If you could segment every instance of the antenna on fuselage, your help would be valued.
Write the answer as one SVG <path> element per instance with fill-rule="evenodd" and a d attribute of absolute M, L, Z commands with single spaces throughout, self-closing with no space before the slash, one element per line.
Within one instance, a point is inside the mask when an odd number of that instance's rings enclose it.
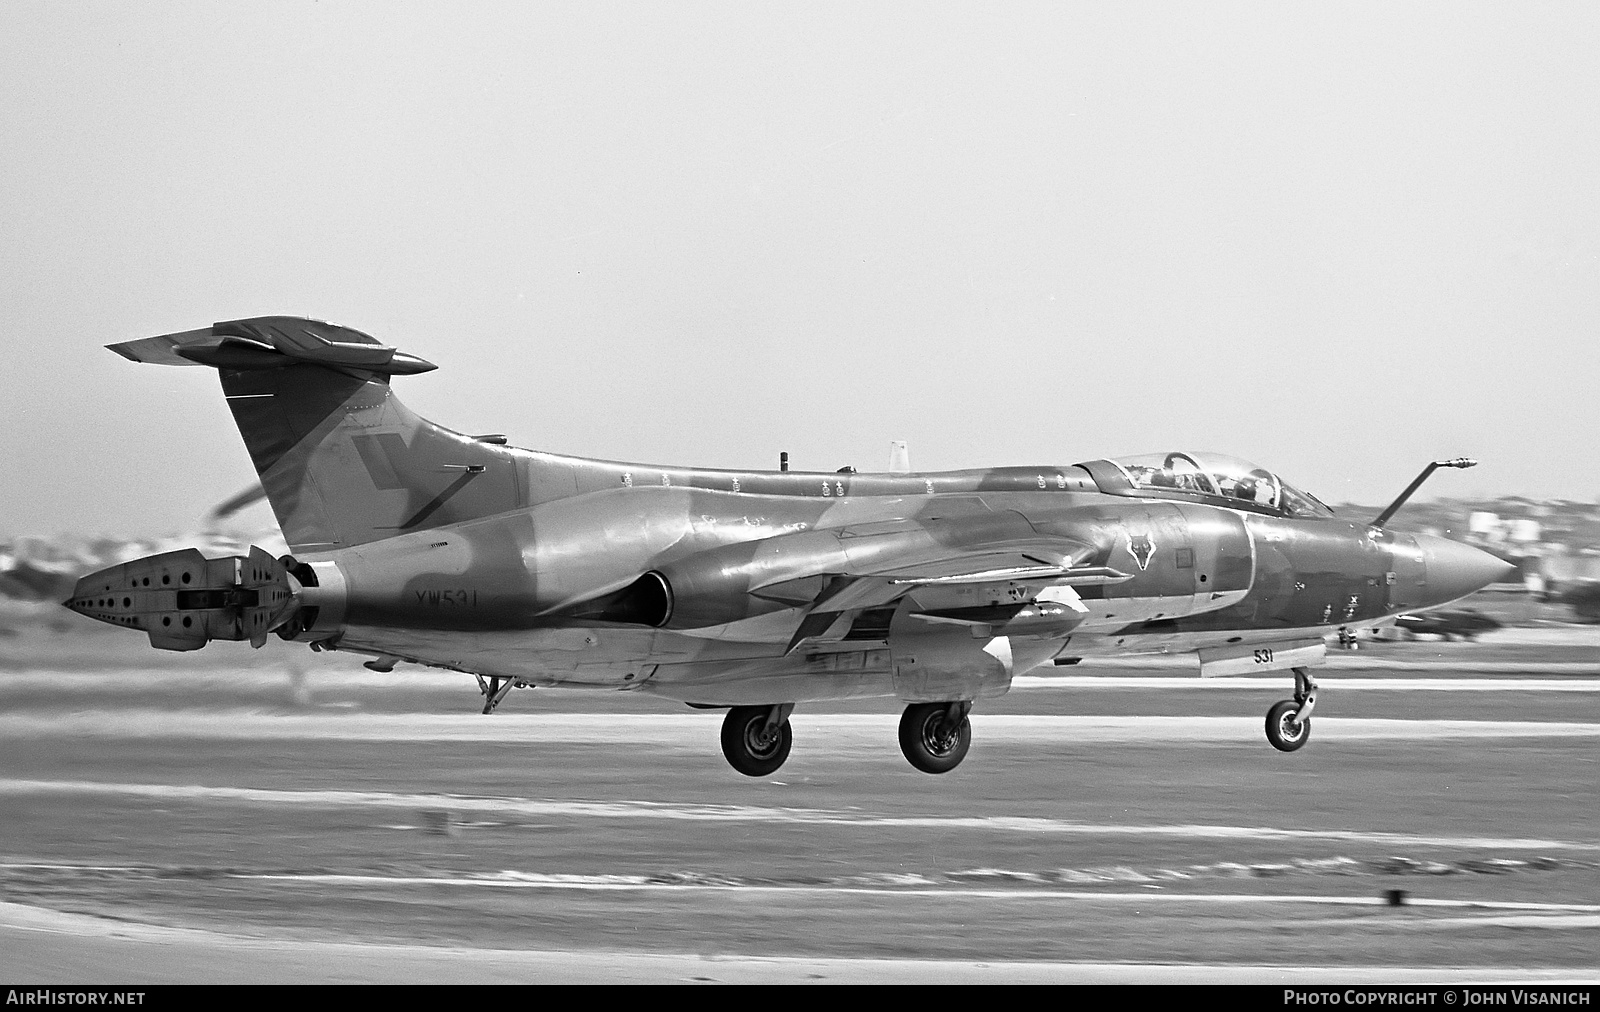
<path fill-rule="evenodd" d="M 911 469 L 909 459 L 908 443 L 903 440 L 893 440 L 890 444 L 890 457 L 888 469 L 890 473 L 909 473 Z"/>
<path fill-rule="evenodd" d="M 1373 529 L 1381 529 L 1406 502 L 1410 497 L 1438 467 L 1469 468 L 1474 466 L 1478 463 L 1475 459 L 1460 457 L 1430 463 L 1392 503 L 1374 520 L 1368 526 Z"/>
<path fill-rule="evenodd" d="M 780 454 L 780 472 L 788 472 L 789 455 L 787 451 L 782 451 Z"/>

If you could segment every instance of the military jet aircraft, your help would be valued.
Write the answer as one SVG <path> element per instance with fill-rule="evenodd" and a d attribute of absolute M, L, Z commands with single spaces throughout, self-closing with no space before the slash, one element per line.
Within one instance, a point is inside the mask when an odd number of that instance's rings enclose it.
<path fill-rule="evenodd" d="M 1265 734 L 1276 749 L 1293 752 L 1308 741 L 1317 688 L 1307 668 L 1324 659 L 1323 636 L 1343 627 L 1457 600 L 1503 575 L 1507 564 L 1471 547 L 1434 537 L 1388 532 L 1384 522 L 1436 466 L 1470 466 L 1465 459 L 1435 462 L 1375 521 L 1345 519 L 1274 473 L 1226 455 L 1183 451 L 1069 464 L 921 473 L 716 470 L 603 461 L 509 447 L 505 436 L 460 434 L 413 415 L 392 393 L 391 379 L 436 368 L 352 329 L 296 317 L 262 317 L 108 346 L 134 362 L 213 366 L 292 553 L 206 558 L 195 548 L 148 557 L 83 577 L 66 606 L 96 619 L 145 632 L 154 647 L 189 651 L 216 639 L 264 644 L 269 636 L 373 656 L 366 666 L 385 671 L 404 661 L 476 675 L 489 714 L 514 686 L 580 686 L 641 691 L 727 712 L 720 738 L 725 757 L 740 774 L 766 776 L 783 765 L 793 742 L 788 718 L 797 703 L 884 696 L 906 702 L 898 740 L 911 765 L 930 774 L 954 769 L 968 753 L 973 702 L 1005 693 L 1016 675 L 1047 664 L 1106 654 L 1198 652 L 1201 675 L 1291 670 L 1296 692 L 1269 710 Z"/>

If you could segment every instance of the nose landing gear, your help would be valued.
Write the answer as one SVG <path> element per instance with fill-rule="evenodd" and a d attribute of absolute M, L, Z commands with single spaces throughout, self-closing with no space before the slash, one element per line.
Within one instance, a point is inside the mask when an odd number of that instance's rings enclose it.
<path fill-rule="evenodd" d="M 1317 685 L 1305 667 L 1296 667 L 1292 669 L 1295 676 L 1295 695 L 1293 700 L 1283 700 L 1273 705 L 1269 710 L 1266 718 L 1265 731 L 1269 743 L 1280 751 L 1289 752 L 1298 750 L 1309 740 L 1311 728 L 1310 717 L 1316 703 Z"/>
<path fill-rule="evenodd" d="M 921 771 L 932 774 L 944 773 L 959 765 L 969 750 L 971 739 L 969 715 L 971 701 L 912 703 L 906 709 L 899 725 L 899 739 L 903 753 L 912 766 Z"/>
<path fill-rule="evenodd" d="M 767 776 L 781 767 L 789 755 L 792 744 L 792 732 L 788 718 L 795 704 L 790 703 L 770 706 L 736 706 L 731 708 L 725 718 L 721 733 L 721 744 L 726 759 L 737 772 L 751 777 Z"/>

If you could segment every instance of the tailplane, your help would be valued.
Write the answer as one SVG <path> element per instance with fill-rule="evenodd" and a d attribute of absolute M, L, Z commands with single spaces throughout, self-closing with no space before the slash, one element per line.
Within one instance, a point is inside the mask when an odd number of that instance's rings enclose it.
<path fill-rule="evenodd" d="M 503 512 L 524 505 L 516 452 L 439 426 L 412 413 L 390 391 L 390 377 L 430 371 L 436 367 L 349 328 L 306 319 L 276 316 L 218 323 L 208 328 L 110 345 L 110 349 L 134 361 L 172 365 L 208 365 L 219 370 L 223 390 L 289 546 L 298 553 L 332 550 Z"/>

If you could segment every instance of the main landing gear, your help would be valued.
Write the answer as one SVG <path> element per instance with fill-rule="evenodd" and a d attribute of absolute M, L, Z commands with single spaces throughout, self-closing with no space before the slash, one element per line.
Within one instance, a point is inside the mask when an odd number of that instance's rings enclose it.
<path fill-rule="evenodd" d="M 477 674 L 476 676 L 481 694 L 486 698 L 482 713 L 488 715 L 494 712 L 512 688 L 528 687 L 529 683 L 522 680 Z"/>
<path fill-rule="evenodd" d="M 1316 703 L 1317 685 L 1305 667 L 1294 667 L 1293 671 L 1295 678 L 1295 694 L 1293 700 L 1283 700 L 1273 705 L 1267 713 L 1265 730 L 1269 743 L 1280 751 L 1291 752 L 1298 750 L 1309 740 L 1311 730 L 1310 717 Z"/>
<path fill-rule="evenodd" d="M 943 773 L 955 768 L 965 757 L 972 741 L 969 717 L 971 701 L 912 703 L 905 710 L 899 725 L 899 739 L 903 754 L 914 768 L 930 774 Z"/>
<path fill-rule="evenodd" d="M 943 773 L 955 768 L 965 757 L 971 744 L 970 701 L 913 703 L 906 708 L 899 725 L 899 740 L 903 754 L 915 769 L 932 774 Z M 769 776 L 783 765 L 792 748 L 792 732 L 789 720 L 794 703 L 765 706 L 734 706 L 729 709 L 720 732 L 723 754 L 733 768 L 747 777 Z"/>
<path fill-rule="evenodd" d="M 792 744 L 792 732 L 788 719 L 794 703 L 769 706 L 733 706 L 726 715 L 721 732 L 721 744 L 725 756 L 736 771 L 751 777 L 766 776 L 776 771 L 787 760 Z"/>

